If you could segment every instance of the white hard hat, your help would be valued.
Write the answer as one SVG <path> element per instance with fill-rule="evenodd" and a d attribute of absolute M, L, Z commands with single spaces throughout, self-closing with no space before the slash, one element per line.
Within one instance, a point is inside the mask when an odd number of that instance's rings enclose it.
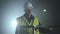
<path fill-rule="evenodd" d="M 25 9 L 29 9 L 33 8 L 32 3 L 29 2 L 24 5 L 24 11 Z"/>
<path fill-rule="evenodd" d="M 28 3 L 27 6 L 28 9 L 33 8 L 32 3 Z"/>

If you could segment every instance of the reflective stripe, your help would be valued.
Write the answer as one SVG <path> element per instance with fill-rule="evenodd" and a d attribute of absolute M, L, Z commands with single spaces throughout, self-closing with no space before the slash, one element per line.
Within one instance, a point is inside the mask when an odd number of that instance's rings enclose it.
<path fill-rule="evenodd" d="M 25 20 L 27 25 L 33 25 L 34 20 L 31 20 L 30 24 L 24 15 L 23 17 Z"/>

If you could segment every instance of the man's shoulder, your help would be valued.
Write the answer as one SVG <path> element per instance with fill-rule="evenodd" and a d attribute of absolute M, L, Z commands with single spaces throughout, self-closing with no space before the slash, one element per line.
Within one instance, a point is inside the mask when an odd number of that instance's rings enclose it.
<path fill-rule="evenodd" d="M 15 18 L 18 20 L 24 17 L 22 16 Z"/>
<path fill-rule="evenodd" d="M 38 19 L 38 17 L 35 17 L 35 19 Z"/>

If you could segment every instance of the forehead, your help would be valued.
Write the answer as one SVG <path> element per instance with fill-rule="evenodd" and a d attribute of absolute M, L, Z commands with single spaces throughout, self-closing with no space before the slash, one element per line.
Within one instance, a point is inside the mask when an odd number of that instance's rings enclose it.
<path fill-rule="evenodd" d="M 25 9 L 34 9 L 32 7 L 28 7 Z"/>

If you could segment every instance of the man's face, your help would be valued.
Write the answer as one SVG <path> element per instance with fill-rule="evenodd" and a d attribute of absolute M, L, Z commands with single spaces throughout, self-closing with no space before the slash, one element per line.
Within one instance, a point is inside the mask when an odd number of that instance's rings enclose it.
<path fill-rule="evenodd" d="M 30 7 L 26 9 L 26 13 L 29 15 L 33 14 L 32 13 L 32 7 Z"/>

